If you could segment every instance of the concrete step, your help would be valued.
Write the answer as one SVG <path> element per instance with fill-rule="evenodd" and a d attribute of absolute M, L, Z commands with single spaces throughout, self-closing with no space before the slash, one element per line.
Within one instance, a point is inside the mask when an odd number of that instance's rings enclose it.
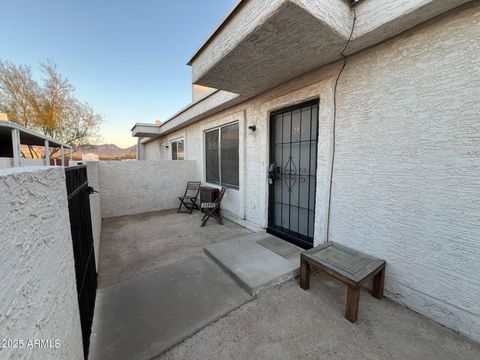
<path fill-rule="evenodd" d="M 203 250 L 222 267 L 227 272 L 246 290 L 252 295 L 256 295 L 261 291 L 267 288 L 289 280 L 298 275 L 301 249 L 283 240 L 264 232 L 260 232 L 219 243 L 209 245 Z"/>

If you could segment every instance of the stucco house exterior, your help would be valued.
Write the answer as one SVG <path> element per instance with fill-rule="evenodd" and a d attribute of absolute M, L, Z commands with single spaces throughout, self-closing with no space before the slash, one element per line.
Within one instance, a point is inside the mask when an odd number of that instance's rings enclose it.
<path fill-rule="evenodd" d="M 135 124 L 131 134 L 138 138 L 138 160 L 196 160 L 197 174 L 205 184 L 228 187 L 222 206 L 227 217 L 251 229 L 268 231 L 306 248 L 328 241 L 334 241 L 388 260 L 385 289 L 389 297 L 475 340 L 480 340 L 480 127 L 480 2 L 463 0 L 359 0 L 244 0 L 239 2 L 190 60 L 194 98 L 192 103 L 161 124 Z"/>

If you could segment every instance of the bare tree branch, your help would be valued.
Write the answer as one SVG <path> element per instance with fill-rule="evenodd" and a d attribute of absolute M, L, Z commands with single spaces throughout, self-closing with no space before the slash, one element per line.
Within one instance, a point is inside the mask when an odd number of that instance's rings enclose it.
<path fill-rule="evenodd" d="M 43 133 L 57 140 L 76 147 L 93 142 L 98 137 L 100 124 L 103 120 L 102 116 L 96 113 L 90 105 L 80 102 L 75 96 L 73 87 L 68 80 L 58 73 L 57 67 L 53 61 L 47 61 L 39 66 L 43 76 L 40 83 L 33 79 L 31 68 L 25 65 L 16 65 L 7 61 L 0 61 L 0 111 L 7 113 L 10 120 Z M 52 150 L 52 154 L 59 150 Z"/>

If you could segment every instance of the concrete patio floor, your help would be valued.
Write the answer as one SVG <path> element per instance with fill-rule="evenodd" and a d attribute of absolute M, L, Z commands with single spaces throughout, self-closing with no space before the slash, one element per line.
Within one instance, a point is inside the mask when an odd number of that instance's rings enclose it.
<path fill-rule="evenodd" d="M 211 218 L 205 227 L 200 227 L 201 214 L 196 210 L 192 215 L 186 214 L 177 214 L 175 209 L 134 215 L 103 219 L 100 247 L 99 276 L 98 282 L 100 288 L 106 287 L 139 274 L 153 270 L 163 266 L 202 252 L 204 246 L 249 234 L 252 231 L 225 219 L 223 227 Z"/>
<path fill-rule="evenodd" d="M 189 215 L 177 214 L 173 210 L 153 213 L 108 219 L 103 222 L 99 272 L 100 285 L 94 322 L 95 337 L 91 354 L 99 359 L 120 358 L 117 354 L 125 354 L 125 358 L 166 360 L 177 359 L 365 359 L 480 359 L 480 346 L 416 313 L 385 298 L 379 302 L 366 291 L 361 294 L 359 320 L 353 325 L 344 318 L 346 287 L 331 278 L 316 273 L 312 274 L 310 291 L 301 290 L 296 279 L 261 292 L 256 299 L 238 307 L 250 299 L 238 285 L 202 252 L 208 245 L 252 234 L 249 230 L 228 221 L 222 226 L 213 221 L 200 229 L 200 214 Z M 138 350 L 130 353 L 129 346 L 135 346 Z M 174 347 L 164 353 L 160 353 L 176 343 Z M 126 344 L 127 350 L 119 352 Z"/>
<path fill-rule="evenodd" d="M 204 246 L 252 233 L 246 229 L 227 220 L 221 226 L 212 220 L 204 227 L 200 227 L 201 213 L 178 214 L 173 210 L 107 219 L 103 221 L 99 269 L 99 286 L 91 335 L 90 358 L 102 360 L 114 359 L 143 360 L 156 356 L 212 322 L 252 299 L 241 287 L 212 260 L 203 253 Z"/>
<path fill-rule="evenodd" d="M 89 360 L 146 360 L 160 354 L 209 324 L 249 301 L 253 298 L 246 292 L 214 262 L 203 255 L 196 255 L 170 264 L 99 290 L 97 294 L 94 320 L 93 324 Z"/>
<path fill-rule="evenodd" d="M 312 274 L 310 290 L 304 291 L 299 287 L 297 279 L 263 292 L 254 300 L 237 309 L 156 358 L 154 360 L 201 359 L 217 360 L 224 359 L 260 359 L 264 360 L 321 359 L 335 360 L 340 359 L 356 360 L 360 359 L 437 360 L 467 360 L 480 359 L 480 346 L 424 317 L 387 299 L 377 300 L 366 291 L 362 291 L 360 303 L 359 319 L 354 325 L 344 318 L 346 287 L 326 275 Z"/>

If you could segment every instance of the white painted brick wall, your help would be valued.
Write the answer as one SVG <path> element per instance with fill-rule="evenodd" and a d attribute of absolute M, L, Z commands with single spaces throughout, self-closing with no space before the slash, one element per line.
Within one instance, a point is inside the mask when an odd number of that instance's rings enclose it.
<path fill-rule="evenodd" d="M 0 296 L 0 339 L 24 339 L 60 340 L 60 349 L 0 349 L 0 359 L 83 359 L 82 339 L 77 298 L 73 253 L 68 210 L 67 196 L 63 169 L 59 168 L 23 168 L 0 169 L 0 273 L 2 277 Z"/>

